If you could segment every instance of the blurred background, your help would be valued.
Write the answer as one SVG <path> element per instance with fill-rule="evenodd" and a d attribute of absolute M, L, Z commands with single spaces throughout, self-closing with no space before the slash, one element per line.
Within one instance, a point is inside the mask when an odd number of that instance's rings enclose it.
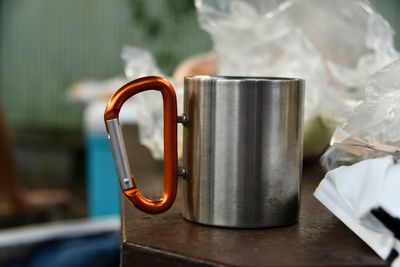
<path fill-rule="evenodd" d="M 5 143 L 0 143 L 0 159 L 12 155 L 17 172 L 9 177 L 4 172 L 0 186 L 0 229 L 25 224 L 49 221 L 119 214 L 119 194 L 117 180 L 114 176 L 107 140 L 97 132 L 84 125 L 90 124 L 83 116 L 87 103 L 75 101 L 70 97 L 69 88 L 75 83 L 87 80 L 103 80 L 124 75 L 121 53 L 123 45 L 144 47 L 153 54 L 161 71 L 170 76 L 181 61 L 192 55 L 212 49 L 212 42 L 208 34 L 199 28 L 193 1 L 163 0 L 56 0 L 0 0 L 0 115 L 4 121 L 1 129 Z M 400 32 L 400 0 L 373 0 L 372 4 L 389 22 L 396 32 Z M 396 48 L 400 50 L 400 36 L 395 35 Z M 12 201 L 19 202 L 13 206 Z M 9 192 L 15 189 L 18 193 Z M 109 175 L 109 180 L 103 179 Z"/>
<path fill-rule="evenodd" d="M 88 215 L 87 197 L 87 158 L 83 116 L 85 105 L 71 100 L 66 90 L 73 84 L 83 80 L 101 80 L 123 75 L 123 63 L 120 56 L 123 44 L 147 48 L 155 56 L 160 67 L 165 73 L 170 74 L 181 60 L 195 53 L 211 49 L 211 42 L 207 34 L 199 29 L 192 1 L 168 1 L 120 0 L 116 1 L 96 0 L 81 1 L 77 0 L 55 1 L 41 0 L 31 1 L 1 1 L 1 71 L 0 102 L 8 129 L 21 183 L 28 188 L 66 188 L 73 196 L 73 205 L 63 216 L 79 217 Z M 7 217 L 9 208 L 4 198 L 5 185 L 1 184 L 0 218 Z M 23 221 L 14 222 L 0 219 L 0 225 L 9 226 Z"/>

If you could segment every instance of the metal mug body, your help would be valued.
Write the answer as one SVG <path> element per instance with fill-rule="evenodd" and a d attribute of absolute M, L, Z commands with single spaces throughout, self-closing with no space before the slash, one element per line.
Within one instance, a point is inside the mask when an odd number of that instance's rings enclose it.
<path fill-rule="evenodd" d="M 190 221 L 208 225 L 241 228 L 257 228 L 289 225 L 297 222 L 299 210 L 300 186 L 302 164 L 304 85 L 304 80 L 291 78 L 277 78 L 192 76 L 185 78 L 184 99 L 184 112 L 189 121 L 184 127 L 183 152 L 183 167 L 188 171 L 183 180 L 183 216 Z"/>

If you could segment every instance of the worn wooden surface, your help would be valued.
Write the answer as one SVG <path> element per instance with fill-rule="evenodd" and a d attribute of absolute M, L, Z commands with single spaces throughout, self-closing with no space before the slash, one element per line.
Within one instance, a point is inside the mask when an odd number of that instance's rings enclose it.
<path fill-rule="evenodd" d="M 241 230 L 211 227 L 192 223 L 184 219 L 181 215 L 181 201 L 179 197 L 171 209 L 165 213 L 158 215 L 149 215 L 136 210 L 124 197 L 122 202 L 123 220 L 123 236 L 121 260 L 123 266 L 278 266 L 389 266 L 387 262 L 383 261 L 351 231 L 315 199 L 312 194 L 323 175 L 317 163 L 309 163 L 304 166 L 304 171 L 302 183 L 302 197 L 300 218 L 298 224 L 292 226 L 280 228 L 253 230 Z M 161 189 L 159 185 L 155 186 L 161 179 L 154 174 L 146 177 L 142 177 L 140 182 L 144 192 L 151 195 L 151 187 L 158 187 L 157 192 Z"/>

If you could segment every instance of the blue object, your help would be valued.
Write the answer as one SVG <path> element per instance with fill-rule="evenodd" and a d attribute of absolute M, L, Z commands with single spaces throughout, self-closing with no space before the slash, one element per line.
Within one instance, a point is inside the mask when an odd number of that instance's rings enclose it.
<path fill-rule="evenodd" d="M 86 160 L 87 168 L 87 183 L 88 205 L 88 212 L 90 217 L 93 217 L 107 215 L 115 215 L 120 214 L 120 190 L 116 172 L 114 166 L 112 155 L 108 139 L 106 134 L 92 133 L 87 133 L 85 138 L 86 140 L 86 146 L 87 156 Z"/>
<path fill-rule="evenodd" d="M 89 266 L 104 267 L 114 267 L 119 266 L 120 242 L 120 232 L 116 233 L 108 234 L 98 236 L 75 238 L 61 240 L 57 240 L 43 244 L 36 249 L 28 258 L 19 260 L 15 262 L 8 264 L 7 267 L 41 267 L 45 266 L 52 267 L 85 267 Z"/>

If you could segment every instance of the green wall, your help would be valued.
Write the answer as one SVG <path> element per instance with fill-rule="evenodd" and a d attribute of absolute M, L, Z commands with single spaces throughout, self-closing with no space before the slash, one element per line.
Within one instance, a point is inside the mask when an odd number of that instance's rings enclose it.
<path fill-rule="evenodd" d="M 20 130 L 44 129 L 51 130 L 80 130 L 83 105 L 71 102 L 67 99 L 66 90 L 69 85 L 82 79 L 104 79 L 123 74 L 123 64 L 120 58 L 121 48 L 124 44 L 145 47 L 154 53 L 164 71 L 170 73 L 180 60 L 196 52 L 208 49 L 211 45 L 208 36 L 198 28 L 192 2 L 176 1 L 174 6 L 169 6 L 168 1 L 160 0 L 153 1 L 103 0 L 2 0 L 1 5 L 1 61 L 0 100 L 10 125 Z"/>

